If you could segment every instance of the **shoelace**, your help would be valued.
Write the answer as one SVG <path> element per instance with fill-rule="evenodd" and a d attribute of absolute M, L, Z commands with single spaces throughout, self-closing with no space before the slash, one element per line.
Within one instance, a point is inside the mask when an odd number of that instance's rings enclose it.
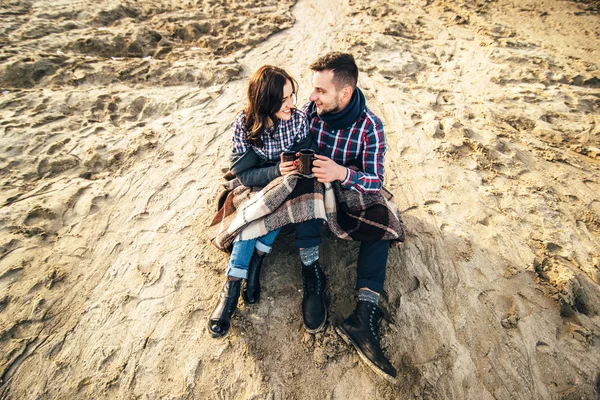
<path fill-rule="evenodd" d="M 310 275 L 308 274 L 303 274 L 303 278 L 304 288 L 307 293 L 312 294 L 320 295 L 321 283 L 321 279 L 320 275 L 318 271 L 318 268 L 315 264 L 314 270 L 314 275 L 312 274 L 312 270 Z"/>
<path fill-rule="evenodd" d="M 381 341 L 380 340 L 378 333 L 377 321 L 378 319 L 377 311 L 378 311 L 376 307 L 372 308 L 369 317 L 369 323 L 370 329 L 373 335 L 377 342 Z"/>

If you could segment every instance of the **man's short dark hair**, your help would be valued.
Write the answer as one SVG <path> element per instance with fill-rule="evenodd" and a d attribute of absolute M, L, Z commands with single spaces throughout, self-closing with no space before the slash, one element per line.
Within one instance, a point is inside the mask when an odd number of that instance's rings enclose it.
<path fill-rule="evenodd" d="M 316 60 L 310 67 L 311 70 L 317 72 L 317 71 L 332 70 L 334 74 L 333 82 L 337 90 L 340 90 L 344 87 L 350 85 L 352 89 L 356 88 L 358 77 L 358 69 L 352 54 L 339 52 L 331 52 Z"/>

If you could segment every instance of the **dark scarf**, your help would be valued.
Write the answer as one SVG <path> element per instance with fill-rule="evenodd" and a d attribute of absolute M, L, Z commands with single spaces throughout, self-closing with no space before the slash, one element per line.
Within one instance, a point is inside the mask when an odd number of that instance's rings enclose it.
<path fill-rule="evenodd" d="M 326 113 L 319 116 L 326 124 L 337 130 L 347 128 L 357 121 L 363 112 L 366 106 L 365 98 L 361 90 L 357 87 L 354 92 L 348 106 L 338 113 Z M 315 102 L 312 102 L 309 108 L 309 114 L 314 117 L 317 114 Z"/>

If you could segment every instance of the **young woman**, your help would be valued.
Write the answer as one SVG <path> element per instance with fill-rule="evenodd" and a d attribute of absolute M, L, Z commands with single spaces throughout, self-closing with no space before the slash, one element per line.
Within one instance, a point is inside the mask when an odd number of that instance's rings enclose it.
<path fill-rule="evenodd" d="M 313 147 L 306 114 L 295 107 L 297 82 L 285 71 L 277 67 L 266 65 L 258 69 L 250 79 L 248 87 L 248 105 L 237 117 L 234 122 L 232 143 L 231 170 L 244 186 L 264 186 L 277 177 L 291 174 L 296 168 L 293 162 L 280 162 L 280 154 L 285 151 L 296 151 Z M 231 317 L 237 306 L 243 279 L 246 283 L 242 295 L 246 304 L 253 304 L 259 301 L 260 291 L 259 275 L 264 255 L 270 251 L 276 237 L 280 230 L 278 229 L 256 239 L 235 241 L 226 274 L 227 279 L 217 305 L 209 319 L 209 329 L 213 337 L 223 337 L 229 330 Z"/>

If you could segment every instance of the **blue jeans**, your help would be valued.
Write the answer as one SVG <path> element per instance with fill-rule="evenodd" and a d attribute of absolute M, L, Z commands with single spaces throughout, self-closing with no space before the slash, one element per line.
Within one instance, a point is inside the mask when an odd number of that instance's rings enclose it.
<path fill-rule="evenodd" d="M 275 240 L 281 229 L 280 228 L 270 232 L 265 235 L 255 239 L 243 240 L 236 240 L 234 243 L 226 274 L 226 276 L 247 279 L 248 267 L 255 248 L 265 253 L 269 253 Z"/>
<path fill-rule="evenodd" d="M 383 292 L 390 241 L 386 240 L 376 241 L 361 241 L 357 264 L 356 289 L 365 287 L 380 294 Z M 317 246 L 321 243 L 321 228 L 323 224 L 321 220 L 310 220 L 295 225 L 296 231 L 296 237 L 295 248 L 305 248 Z"/>

